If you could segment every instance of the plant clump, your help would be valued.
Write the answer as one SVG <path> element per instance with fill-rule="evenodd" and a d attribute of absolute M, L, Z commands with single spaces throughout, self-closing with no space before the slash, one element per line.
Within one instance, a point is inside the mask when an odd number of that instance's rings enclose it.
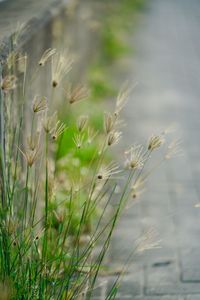
<path fill-rule="evenodd" d="M 4 133 L 1 137 L 0 162 L 1 167 L 0 180 L 0 285 L 5 299 L 83 299 L 87 294 L 87 299 L 91 299 L 96 287 L 97 278 L 100 273 L 103 260 L 107 252 L 114 229 L 123 209 L 127 204 L 129 200 L 138 196 L 149 174 L 143 174 L 148 161 L 156 150 L 164 145 L 164 134 L 152 136 L 146 145 L 134 145 L 125 152 L 125 167 L 110 159 L 112 147 L 118 143 L 122 137 L 121 127 L 123 123 L 121 119 L 121 112 L 130 95 L 130 89 L 122 89 L 119 93 L 112 112 L 101 113 L 102 121 L 101 127 L 97 129 L 92 122 L 90 114 L 81 113 L 78 117 L 71 111 L 72 117 L 63 113 L 66 102 L 71 105 L 87 99 L 88 89 L 78 85 L 74 88 L 70 88 L 64 93 L 60 110 L 55 111 L 55 89 L 65 86 L 65 80 L 69 81 L 69 73 L 72 67 L 72 60 L 68 52 L 67 59 L 54 49 L 47 49 L 37 63 L 38 73 L 51 63 L 52 75 L 49 79 L 48 91 L 51 91 L 51 96 L 44 95 L 40 96 L 36 94 L 32 103 L 29 103 L 29 88 L 33 82 L 26 79 L 27 69 L 24 70 L 22 82 L 14 72 L 17 68 L 10 68 L 11 59 L 6 69 L 7 73 L 1 81 L 1 100 L 4 116 Z M 177 153 L 177 142 L 169 145 L 164 155 L 165 160 Z M 17 64 L 19 55 L 12 54 L 12 64 Z M 98 243 L 100 247 L 99 253 L 95 255 L 95 248 Z M 112 207 L 111 214 L 106 212 Z M 28 110 L 29 118 L 25 115 Z M 116 205 L 111 207 L 114 200 Z M 116 188 L 120 185 L 120 191 Z"/>

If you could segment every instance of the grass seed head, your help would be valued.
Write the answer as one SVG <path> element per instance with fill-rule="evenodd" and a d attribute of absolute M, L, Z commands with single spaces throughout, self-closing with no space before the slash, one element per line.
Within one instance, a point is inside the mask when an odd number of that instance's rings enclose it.
<path fill-rule="evenodd" d="M 18 53 L 13 51 L 9 53 L 7 58 L 6 61 L 7 66 L 9 70 L 16 65 L 16 64 L 18 57 Z"/>
<path fill-rule="evenodd" d="M 164 141 L 164 139 L 162 135 L 152 135 L 149 140 L 148 145 L 148 150 L 152 151 L 158 148 L 163 145 Z"/>
<path fill-rule="evenodd" d="M 126 86 L 127 85 L 123 86 L 119 92 L 117 97 L 115 109 L 114 113 L 117 117 L 119 114 L 126 104 L 128 100 L 130 93 L 132 89 L 128 87 Z"/>
<path fill-rule="evenodd" d="M 77 123 L 77 127 L 79 132 L 85 131 L 84 130 L 87 125 L 88 121 L 88 117 L 87 115 L 83 115 L 79 117 Z"/>
<path fill-rule="evenodd" d="M 20 73 L 25 73 L 27 68 L 27 54 L 23 54 L 25 55 L 20 55 L 17 60 L 17 68 Z"/>
<path fill-rule="evenodd" d="M 27 62 L 27 56 L 25 53 L 24 55 L 18 52 L 13 51 L 11 52 L 10 52 L 7 58 L 6 63 L 8 70 L 10 70 L 15 67 L 17 66 L 18 71 L 22 73 L 24 73 L 26 68 Z"/>
<path fill-rule="evenodd" d="M 46 49 L 42 55 L 38 63 L 40 65 L 38 66 L 42 66 L 43 67 L 52 56 L 56 53 L 56 49 L 48 48 L 50 49 Z"/>
<path fill-rule="evenodd" d="M 112 162 L 106 166 L 101 166 L 96 176 L 97 178 L 97 180 L 102 181 L 102 180 L 104 181 L 110 179 L 114 177 L 115 179 L 115 175 L 119 174 L 122 171 L 118 168 L 120 167 L 114 162 Z"/>
<path fill-rule="evenodd" d="M 114 130 L 116 122 L 116 116 L 109 113 L 105 113 L 104 116 L 104 129 L 106 134 L 108 134 L 112 131 Z"/>
<path fill-rule="evenodd" d="M 37 113 L 43 111 L 47 109 L 47 101 L 46 97 L 36 96 L 35 97 L 33 101 L 32 109 L 34 113 Z"/>
<path fill-rule="evenodd" d="M 122 135 L 122 133 L 118 131 L 111 131 L 108 136 L 107 143 L 108 146 L 110 146 L 114 145 L 118 143 Z"/>
<path fill-rule="evenodd" d="M 5 93 L 16 88 L 17 77 L 14 75 L 9 75 L 5 77 L 4 77 L 1 82 L 1 88 Z"/>
<path fill-rule="evenodd" d="M 53 140 L 57 140 L 58 137 L 64 133 L 67 128 L 65 124 L 60 121 L 57 121 L 55 125 L 50 131 L 51 136 Z"/>
<path fill-rule="evenodd" d="M 69 102 L 69 104 L 73 104 L 84 100 L 88 98 L 89 94 L 89 93 L 88 89 L 84 86 L 82 85 L 78 85 L 74 87 L 71 86 L 73 85 L 68 85 L 66 92 L 66 95 Z"/>
<path fill-rule="evenodd" d="M 77 133 L 79 134 L 75 134 L 73 139 L 74 143 L 79 150 L 82 146 L 84 141 L 84 139 L 85 135 L 81 133 Z"/>
<path fill-rule="evenodd" d="M 66 76 L 66 74 L 70 72 L 72 68 L 72 65 L 73 61 L 69 55 L 66 59 L 63 55 L 59 54 L 56 54 L 52 56 L 52 87 L 57 87 L 65 76 Z"/>
<path fill-rule="evenodd" d="M 23 23 L 18 23 L 15 29 L 16 29 L 13 35 L 12 36 L 12 42 L 15 47 L 19 42 L 25 32 L 25 30 L 29 29 L 28 28 L 28 25 L 26 25 Z"/>
<path fill-rule="evenodd" d="M 39 153 L 39 148 L 34 149 L 33 151 L 28 149 L 24 151 L 23 151 L 20 149 L 19 149 L 22 154 L 24 157 L 26 161 L 28 166 L 30 167 L 34 166 L 33 165 L 36 161 L 38 157 Z"/>
<path fill-rule="evenodd" d="M 157 231 L 153 228 L 150 228 L 150 229 L 146 231 L 140 239 L 139 243 L 137 247 L 137 252 L 143 252 L 147 250 L 156 249 L 162 248 L 161 247 L 161 241 L 162 240 L 158 239 L 158 235 Z"/>
<path fill-rule="evenodd" d="M 27 143 L 29 150 L 33 151 L 39 147 L 39 142 L 40 134 L 38 131 L 36 134 L 28 137 L 27 139 Z"/>
<path fill-rule="evenodd" d="M 89 127 L 87 131 L 87 143 L 90 144 L 91 144 L 93 140 L 94 140 L 98 133 L 98 131 L 94 131 L 94 129 L 90 127 Z"/>
<path fill-rule="evenodd" d="M 125 152 L 126 160 L 125 164 L 126 168 L 131 169 L 141 169 L 143 166 L 147 158 L 146 154 L 144 151 L 144 147 L 141 145 L 135 145 L 130 148 L 130 149 Z"/>
<path fill-rule="evenodd" d="M 135 181 L 131 187 L 131 191 L 133 199 L 134 198 L 138 198 L 138 196 L 139 196 L 143 193 L 145 189 L 144 186 L 145 184 L 145 180 L 140 176 L 139 176 L 136 181 Z"/>
<path fill-rule="evenodd" d="M 179 156 L 183 154 L 183 149 L 181 147 L 182 141 L 179 139 L 177 139 L 173 141 L 168 145 L 166 154 L 165 155 L 165 159 L 167 160 L 172 158 L 175 157 Z"/>
<path fill-rule="evenodd" d="M 44 120 L 43 121 L 43 127 L 46 133 L 50 133 L 53 129 L 54 128 L 55 128 L 57 121 L 57 113 L 56 111 L 53 115 L 49 116 L 45 116 Z"/>

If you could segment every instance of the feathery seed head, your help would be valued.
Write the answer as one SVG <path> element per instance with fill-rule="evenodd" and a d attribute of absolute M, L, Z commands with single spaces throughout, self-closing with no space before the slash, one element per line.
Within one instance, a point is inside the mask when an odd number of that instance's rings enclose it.
<path fill-rule="evenodd" d="M 46 97 L 36 96 L 35 97 L 33 101 L 32 109 L 34 113 L 37 113 L 43 111 L 47 109 L 47 101 Z"/>
<path fill-rule="evenodd" d="M 112 130 L 113 132 L 115 125 L 116 121 L 116 117 L 114 114 L 114 116 L 109 113 L 104 113 L 104 129 L 106 133 L 107 134 L 109 134 Z"/>
<path fill-rule="evenodd" d="M 55 128 L 57 121 L 57 112 L 56 112 L 51 116 L 46 116 L 44 120 L 43 121 L 43 127 L 46 133 L 51 133 L 51 131 Z"/>
<path fill-rule="evenodd" d="M 56 54 L 52 56 L 52 85 L 54 88 L 58 86 L 67 73 L 71 71 L 72 67 L 73 60 L 70 57 L 66 58 L 62 55 L 58 54 Z"/>
<path fill-rule="evenodd" d="M 15 45 L 17 45 L 25 30 L 26 29 L 28 29 L 28 25 L 27 27 L 24 23 L 18 23 L 16 27 L 16 29 L 13 35 L 12 34 L 12 39 L 13 45 L 17 46 Z"/>
<path fill-rule="evenodd" d="M 66 92 L 66 95 L 68 100 L 70 104 L 73 104 L 81 101 L 87 99 L 89 95 L 89 91 L 88 90 L 85 86 L 79 85 L 75 86 L 77 87 L 72 87 L 72 85 L 68 85 Z"/>
<path fill-rule="evenodd" d="M 118 131 L 112 131 L 108 134 L 107 145 L 110 146 L 118 143 L 122 135 L 122 133 Z"/>
<path fill-rule="evenodd" d="M 11 52 L 10 52 L 6 60 L 7 66 L 9 70 L 14 66 L 15 66 L 16 62 L 18 58 L 18 53 L 13 51 Z"/>
<path fill-rule="evenodd" d="M 146 231 L 140 239 L 139 244 L 137 248 L 137 252 L 143 252 L 147 250 L 156 249 L 161 248 L 161 242 L 160 238 L 158 241 L 158 235 L 155 229 L 154 228 L 150 228 L 150 229 Z"/>
<path fill-rule="evenodd" d="M 165 159 L 170 159 L 174 157 L 176 157 L 183 154 L 183 151 L 181 147 L 182 141 L 179 139 L 177 139 L 173 141 L 168 145 L 166 154 L 165 155 Z"/>
<path fill-rule="evenodd" d="M 29 150 L 33 151 L 39 147 L 39 142 L 40 134 L 38 131 L 35 135 L 31 136 L 30 135 L 27 139 L 27 142 Z"/>
<path fill-rule="evenodd" d="M 73 139 L 74 143 L 79 150 L 81 147 L 82 147 L 84 139 L 84 134 L 80 133 L 76 134 L 75 134 Z"/>
<path fill-rule="evenodd" d="M 92 143 L 93 139 L 97 136 L 98 132 L 99 131 L 94 131 L 92 127 L 91 129 L 89 126 L 87 133 L 87 143 L 90 144 Z"/>
<path fill-rule="evenodd" d="M 9 75 L 5 77 L 4 77 L 1 82 L 1 88 L 5 93 L 16 88 L 17 77 L 14 75 Z"/>
<path fill-rule="evenodd" d="M 25 73 L 27 68 L 27 54 L 20 56 L 19 57 L 17 60 L 17 68 L 20 73 Z"/>
<path fill-rule="evenodd" d="M 19 149 L 22 154 L 24 157 L 26 161 L 28 166 L 30 167 L 34 166 L 33 165 L 36 161 L 38 157 L 39 152 L 39 148 L 34 149 L 33 151 L 28 149 L 25 151 L 24 152 L 20 149 Z"/>
<path fill-rule="evenodd" d="M 56 53 L 56 49 L 48 48 L 50 49 L 46 49 L 42 55 L 38 63 L 40 67 L 41 66 L 44 66 L 51 57 Z"/>
<path fill-rule="evenodd" d="M 120 173 L 119 166 L 114 162 L 112 162 L 106 166 L 101 166 L 96 176 L 97 178 L 97 180 L 107 180 L 113 178 L 113 175 L 115 178 L 115 175 Z"/>
<path fill-rule="evenodd" d="M 147 158 L 146 153 L 144 153 L 143 146 L 141 145 L 135 145 L 130 148 L 130 149 L 125 152 L 126 159 L 125 166 L 129 169 L 141 169 L 143 166 Z"/>
<path fill-rule="evenodd" d="M 58 120 L 55 125 L 50 131 L 51 136 L 53 140 L 56 140 L 60 135 L 64 133 L 64 132 L 67 128 L 65 124 Z"/>
<path fill-rule="evenodd" d="M 26 54 L 23 55 L 20 53 L 12 51 L 13 52 L 10 52 L 8 56 L 6 61 L 7 67 L 10 70 L 17 65 L 18 71 L 22 73 L 24 73 L 26 68 L 27 56 Z"/>
<path fill-rule="evenodd" d="M 77 127 L 79 132 L 82 132 L 85 128 L 87 125 L 88 120 L 88 116 L 84 115 L 83 115 L 79 117 L 77 123 Z"/>
<path fill-rule="evenodd" d="M 46 229 L 43 229 L 41 230 L 35 235 L 34 240 L 37 241 L 41 238 L 45 230 Z"/>
<path fill-rule="evenodd" d="M 134 183 L 131 188 L 132 196 L 133 198 L 137 198 L 139 196 L 144 192 L 144 188 L 145 180 L 140 176 Z"/>
<path fill-rule="evenodd" d="M 176 129 L 176 124 L 171 124 L 171 125 L 164 129 L 161 133 L 162 135 L 166 135 L 175 131 Z"/>
<path fill-rule="evenodd" d="M 57 222 L 60 224 L 63 223 L 63 222 L 65 218 L 64 212 L 59 212 L 54 210 L 53 213 Z"/>
<path fill-rule="evenodd" d="M 115 109 L 114 115 L 115 114 L 117 117 L 119 114 L 126 104 L 128 100 L 128 98 L 132 89 L 127 87 L 128 86 L 123 86 L 119 92 L 118 96 L 117 97 Z"/>
<path fill-rule="evenodd" d="M 151 150 L 155 150 L 155 149 L 160 147 L 164 142 L 164 139 L 162 135 L 152 135 L 149 140 L 148 145 L 148 150 L 153 151 Z"/>

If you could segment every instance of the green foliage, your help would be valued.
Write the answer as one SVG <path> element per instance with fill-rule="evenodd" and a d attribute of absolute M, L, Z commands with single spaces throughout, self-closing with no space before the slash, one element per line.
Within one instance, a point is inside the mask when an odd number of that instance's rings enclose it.
<path fill-rule="evenodd" d="M 106 97 L 114 96 L 116 93 L 115 89 L 112 84 L 108 76 L 107 72 L 105 72 L 104 64 L 103 66 L 102 63 L 99 62 L 98 64 L 94 64 L 90 67 L 89 76 L 89 82 L 91 89 L 91 99 L 96 100 L 101 100 L 105 98 Z"/>
<path fill-rule="evenodd" d="M 106 64 L 110 64 L 114 62 L 118 59 L 122 57 L 124 55 L 129 51 L 129 47 L 124 43 L 121 30 L 117 27 L 118 21 L 112 20 L 107 20 L 102 29 L 101 36 L 103 46 L 102 49 L 102 58 L 104 59 L 105 63 Z"/>
<path fill-rule="evenodd" d="M 94 63 L 90 67 L 89 77 L 89 81 L 91 89 L 91 98 L 94 99 L 104 99 L 104 98 L 116 95 L 116 88 L 113 83 L 110 79 L 110 69 L 112 65 L 117 63 L 124 55 L 128 55 L 129 53 L 133 53 L 133 50 L 128 43 L 127 38 L 127 32 L 134 29 L 131 27 L 133 27 L 137 14 L 146 7 L 146 0 L 125 0 L 123 1 L 116 1 L 113 5 L 113 3 L 108 2 L 108 10 L 103 17 L 101 21 L 101 25 L 99 35 L 100 42 L 101 48 L 96 57 Z"/>

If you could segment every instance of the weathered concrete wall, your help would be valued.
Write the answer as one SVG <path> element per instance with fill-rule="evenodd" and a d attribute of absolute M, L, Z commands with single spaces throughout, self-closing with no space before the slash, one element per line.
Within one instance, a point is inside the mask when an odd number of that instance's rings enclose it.
<path fill-rule="evenodd" d="M 38 59 L 46 48 L 53 47 L 64 49 L 69 48 L 73 50 L 73 54 L 80 59 L 78 61 L 82 68 L 78 68 L 80 73 L 80 69 L 83 70 L 87 61 L 91 59 L 91 54 L 94 50 L 96 33 L 95 30 L 95 22 L 98 17 L 98 13 L 96 13 L 98 6 L 98 1 L 94 1 L 88 0 L 84 1 L 70 0 L 46 0 L 40 1 L 36 0 L 32 1 L 23 0 L 15 1 L 10 0 L 7 2 L 0 4 L 0 26 L 1 30 L 0 35 L 0 60 L 2 64 L 10 50 L 8 40 L 11 35 L 16 29 L 18 24 L 26 24 L 26 28 L 20 40 L 19 47 L 22 47 L 27 53 L 33 61 Z"/>
<path fill-rule="evenodd" d="M 77 82 L 84 81 L 85 75 L 92 60 L 93 55 L 96 51 L 98 43 L 98 36 L 97 32 L 98 28 L 99 8 L 100 2 L 92 0 L 76 1 L 78 0 L 33 0 L 17 0 L 19 1 L 9 0 L 0 4 L 0 25 L 1 29 L 0 36 L 0 61 L 3 69 L 4 62 L 10 50 L 9 39 L 17 27 L 17 24 L 25 23 L 26 29 L 24 30 L 18 46 L 22 51 L 27 53 L 28 57 L 28 69 L 34 71 L 42 54 L 47 48 L 52 47 L 62 51 L 68 49 L 75 58 L 75 62 L 72 73 L 70 74 L 71 80 Z M 28 91 L 26 96 L 27 104 L 31 102 L 35 93 L 47 96 L 50 90 L 49 86 L 50 80 L 50 69 L 46 68 L 46 74 L 37 80 L 32 85 L 28 87 Z M 0 134 L 3 134 L 3 122 L 1 121 Z M 28 122 L 29 116 L 27 113 L 27 125 L 29 126 Z M 3 116 L 3 112 L 1 112 L 1 119 Z"/>

